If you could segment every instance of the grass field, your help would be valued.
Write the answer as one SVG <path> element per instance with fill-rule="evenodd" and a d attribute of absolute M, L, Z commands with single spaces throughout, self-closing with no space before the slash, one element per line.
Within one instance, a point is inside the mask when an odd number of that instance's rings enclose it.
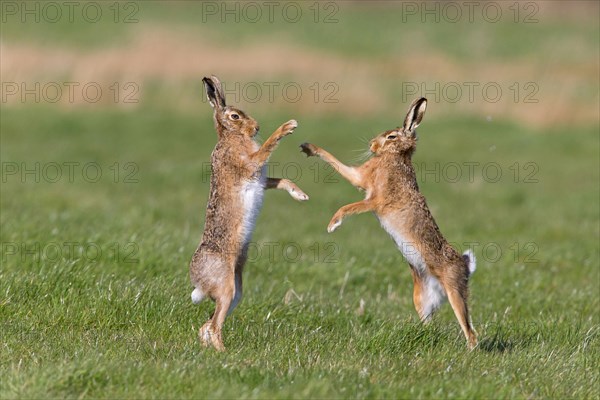
<path fill-rule="evenodd" d="M 18 95 L 3 101 L 0 119 L 2 175 L 0 210 L 2 253 L 0 276 L 0 398 L 598 398 L 600 394 L 600 253 L 600 170 L 598 106 L 598 36 L 597 3 L 578 2 L 570 13 L 540 2 L 539 24 L 490 23 L 460 24 L 458 32 L 476 31 L 481 43 L 463 42 L 450 24 L 421 24 L 417 19 L 389 28 L 384 41 L 376 41 L 379 24 L 393 24 L 392 13 L 400 9 L 383 5 L 366 10 L 359 5 L 340 3 L 337 25 L 260 24 L 197 24 L 199 2 L 168 6 L 157 2 L 139 7 L 139 24 L 24 24 L 11 21 L 2 25 L 2 82 L 96 81 L 109 93 L 110 82 L 136 82 L 140 89 L 136 105 L 117 102 L 18 101 Z M 400 81 L 469 81 L 498 82 L 507 94 L 498 103 L 431 101 L 419 134 L 419 146 L 414 158 L 422 190 L 444 235 L 462 250 L 473 246 L 479 266 L 471 281 L 471 309 L 481 346 L 469 353 L 450 307 L 446 304 L 430 325 L 421 326 L 412 305 L 412 283 L 408 266 L 372 214 L 350 217 L 334 234 L 326 234 L 327 222 L 340 206 L 360 199 L 362 195 L 319 163 L 300 154 L 298 144 L 308 141 L 322 146 L 350 163 L 366 147 L 365 140 L 400 124 L 410 100 L 402 101 Z M 201 99 L 201 76 L 215 72 L 226 82 L 298 82 L 307 94 L 310 81 L 337 83 L 338 103 L 324 103 L 306 95 L 298 102 L 239 99 L 239 104 L 260 122 L 262 137 L 290 118 L 299 120 L 299 129 L 283 141 L 271 160 L 272 175 L 293 178 L 312 199 L 297 204 L 284 192 L 267 191 L 245 272 L 244 299 L 225 324 L 225 354 L 203 349 L 197 341 L 197 330 L 214 309 L 211 302 L 193 306 L 187 266 L 201 236 L 208 189 L 207 163 L 216 140 L 208 104 Z M 268 64 L 253 59 L 244 64 L 227 52 L 259 48 L 267 37 L 266 49 L 277 50 Z M 513 101 L 508 87 L 514 82 L 538 84 L 537 104 Z M 226 48 L 217 59 L 193 53 Z M 298 53 L 297 62 L 288 64 L 277 56 Z M 153 50 L 167 52 L 162 70 Z M 226 33 L 229 27 L 244 38 L 238 42 Z M 47 64 L 34 61 L 40 54 L 51 58 Z M 422 68 L 402 67 L 429 60 Z"/>

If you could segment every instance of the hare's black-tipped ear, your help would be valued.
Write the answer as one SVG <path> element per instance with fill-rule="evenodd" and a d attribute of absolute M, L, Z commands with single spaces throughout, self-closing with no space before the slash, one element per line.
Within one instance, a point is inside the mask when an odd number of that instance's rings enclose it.
<path fill-rule="evenodd" d="M 226 105 L 225 100 L 225 96 L 223 91 L 221 83 L 216 76 L 211 76 L 210 78 L 204 77 L 203 81 L 206 91 L 207 97 L 211 105 L 215 109 L 223 109 Z"/>
<path fill-rule="evenodd" d="M 404 132 L 412 134 L 422 121 L 427 105 L 427 99 L 423 97 L 413 101 L 410 107 L 407 115 L 404 122 Z"/>

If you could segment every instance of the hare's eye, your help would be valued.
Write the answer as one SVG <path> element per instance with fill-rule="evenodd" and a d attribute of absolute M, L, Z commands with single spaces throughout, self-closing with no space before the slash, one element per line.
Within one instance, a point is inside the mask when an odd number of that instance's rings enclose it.
<path fill-rule="evenodd" d="M 237 120 L 241 117 L 237 114 L 231 114 L 231 118 L 234 120 Z"/>
<path fill-rule="evenodd" d="M 386 138 L 389 140 L 391 140 L 396 139 L 397 135 L 390 135 Z"/>

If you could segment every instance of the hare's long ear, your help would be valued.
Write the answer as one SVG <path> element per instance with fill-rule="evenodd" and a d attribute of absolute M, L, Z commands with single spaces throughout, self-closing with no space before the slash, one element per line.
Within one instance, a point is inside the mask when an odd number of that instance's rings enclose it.
<path fill-rule="evenodd" d="M 422 120 L 424 116 L 427 105 L 427 99 L 423 97 L 413 101 L 410 107 L 404 122 L 404 132 L 408 134 L 414 134 L 414 130 L 418 127 Z"/>
<path fill-rule="evenodd" d="M 204 76 L 203 81 L 206 91 L 207 97 L 211 105 L 215 110 L 224 108 L 226 105 L 225 100 L 225 96 L 222 87 L 221 83 L 217 77 L 213 75 L 209 78 L 205 77 Z"/>

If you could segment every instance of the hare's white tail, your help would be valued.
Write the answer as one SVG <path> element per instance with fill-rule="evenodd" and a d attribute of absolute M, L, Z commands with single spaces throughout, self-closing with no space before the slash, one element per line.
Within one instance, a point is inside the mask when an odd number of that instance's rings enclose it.
<path fill-rule="evenodd" d="M 468 249 L 463 253 L 463 257 L 467 263 L 469 271 L 469 275 L 473 274 L 475 272 L 476 268 L 476 258 L 472 250 Z"/>
<path fill-rule="evenodd" d="M 191 296 L 192 301 L 194 304 L 198 304 L 204 299 L 205 295 L 199 288 L 195 288 L 192 293 Z"/>

